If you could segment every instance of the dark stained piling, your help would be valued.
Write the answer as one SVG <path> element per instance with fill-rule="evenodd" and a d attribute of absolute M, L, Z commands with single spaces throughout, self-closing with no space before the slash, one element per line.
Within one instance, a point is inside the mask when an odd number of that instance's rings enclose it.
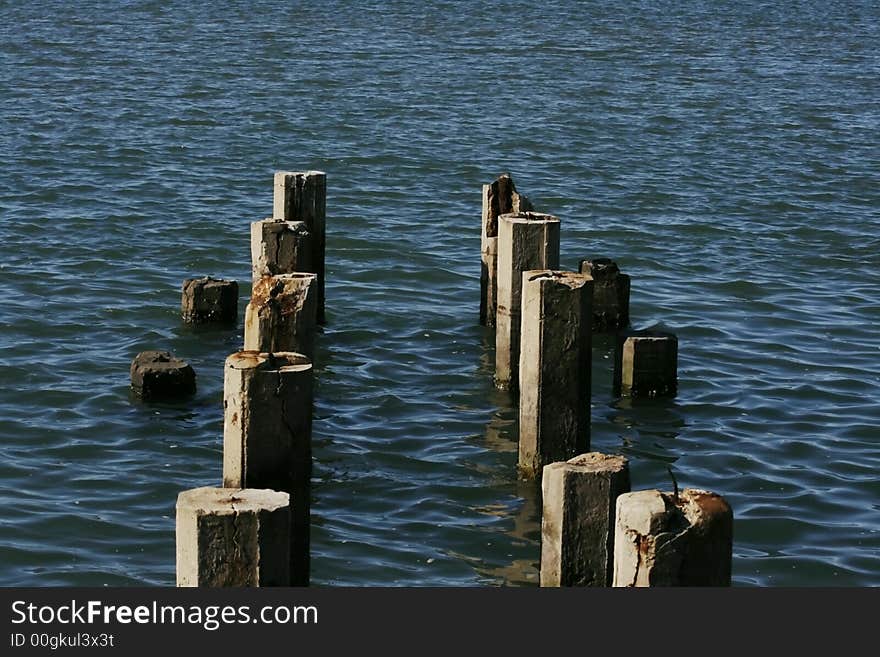
<path fill-rule="evenodd" d="M 612 584 L 616 503 L 618 496 L 631 490 L 628 463 L 626 457 L 593 452 L 580 455 L 567 461 L 549 464 L 543 470 L 542 490 L 543 500 L 540 582 L 543 587 L 595 586 L 604 587 Z"/>
<path fill-rule="evenodd" d="M 589 449 L 590 434 L 591 325 L 592 279 L 588 276 L 571 272 L 544 270 L 523 272 L 522 281 L 521 328 L 519 374 L 519 473 L 526 478 L 538 477 L 545 464 L 569 459 Z"/>
<path fill-rule="evenodd" d="M 313 255 L 309 232 L 306 223 L 301 221 L 286 221 L 270 218 L 251 223 L 251 243 L 252 275 L 254 283 L 266 276 L 303 272 L 313 272 L 312 259 Z"/>
<path fill-rule="evenodd" d="M 498 219 L 502 214 L 526 212 L 534 210 L 527 197 L 517 192 L 510 174 L 503 173 L 492 183 L 483 185 L 482 192 L 481 247 L 481 278 L 480 323 L 493 328 L 496 323 L 497 291 L 497 263 Z"/>
<path fill-rule="evenodd" d="M 139 353 L 133 360 L 130 369 L 131 390 L 138 396 L 145 400 L 172 400 L 190 396 L 196 392 L 196 376 L 192 366 L 167 351 L 157 351 L 153 350 Z"/>
<path fill-rule="evenodd" d="M 178 496 L 176 508 L 176 579 L 178 587 L 258 587 L 290 585 L 289 561 L 290 523 L 289 497 L 287 493 L 268 490 L 217 488 L 204 487 L 185 491 Z"/>
<path fill-rule="evenodd" d="M 311 252 L 309 271 L 317 274 L 317 320 L 319 324 L 325 323 L 325 261 L 326 239 L 326 173 L 319 171 L 294 172 L 280 171 L 274 175 L 273 219 L 291 222 L 304 222 L 310 236 L 309 240 Z"/>
<path fill-rule="evenodd" d="M 181 313 L 183 321 L 189 323 L 234 323 L 237 317 L 239 289 L 236 281 L 206 277 L 185 279 L 182 287 L 181 306 Z"/>
<path fill-rule="evenodd" d="M 231 488 L 267 488 L 289 493 L 292 515 L 290 561 L 291 583 L 297 586 L 306 586 L 309 582 L 311 443 L 313 392 L 313 368 L 309 359 L 298 353 L 281 352 L 270 354 L 243 350 L 229 356 L 225 363 L 224 393 L 223 486 Z"/>
<path fill-rule="evenodd" d="M 615 356 L 615 363 L 613 385 L 615 395 L 621 396 L 644 397 L 675 396 L 677 392 L 677 377 L 678 343 L 677 337 L 671 333 L 649 330 L 623 332 L 618 335 Z"/>
<path fill-rule="evenodd" d="M 611 332 L 626 329 L 629 325 L 630 277 L 620 272 L 618 265 L 613 260 L 606 258 L 598 258 L 591 260 L 582 260 L 580 264 L 580 272 L 592 277 L 594 281 L 592 313 L 592 329 L 594 333 Z"/>

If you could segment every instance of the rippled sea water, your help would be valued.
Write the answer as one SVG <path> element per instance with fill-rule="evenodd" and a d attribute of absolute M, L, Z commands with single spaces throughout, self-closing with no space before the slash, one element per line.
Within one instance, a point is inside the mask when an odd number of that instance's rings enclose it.
<path fill-rule="evenodd" d="M 328 323 L 319 341 L 313 485 L 313 582 L 320 585 L 536 585 L 541 505 L 534 484 L 516 481 L 515 410 L 507 394 L 492 389 L 493 334 L 478 325 L 480 185 L 506 170 L 538 208 L 562 218 L 562 266 L 598 254 L 613 257 L 631 277 L 634 326 L 664 325 L 680 338 L 680 393 L 674 401 L 619 401 L 611 396 L 609 340 L 594 341 L 592 447 L 630 456 L 634 486 L 670 488 L 666 465 L 673 464 L 681 485 L 709 488 L 726 496 L 735 509 L 734 581 L 738 585 L 880 585 L 880 65 L 880 10 L 875 2 L 556 2 L 427 2 L 232 3 L 210 8 L 183 2 L 0 3 L 0 290 L 0 585 L 172 584 L 174 579 L 174 503 L 179 491 L 221 480 L 222 361 L 242 343 L 241 329 L 189 329 L 179 321 L 180 284 L 186 276 L 235 277 L 249 296 L 248 223 L 270 215 L 275 169 L 322 169 L 328 175 Z M 191 362 L 198 373 L 198 396 L 182 404 L 141 404 L 129 398 L 128 366 L 138 350 L 170 349 Z"/>

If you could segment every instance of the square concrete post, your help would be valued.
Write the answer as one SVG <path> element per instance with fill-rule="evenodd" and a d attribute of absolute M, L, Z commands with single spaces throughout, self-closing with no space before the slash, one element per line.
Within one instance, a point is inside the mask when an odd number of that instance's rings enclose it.
<path fill-rule="evenodd" d="M 310 235 L 311 255 L 311 271 L 317 274 L 317 320 L 319 324 L 325 323 L 325 266 L 326 232 L 326 173 L 318 171 L 290 172 L 280 171 L 274 174 L 273 218 L 293 222 L 299 221 L 304 222 Z"/>
<path fill-rule="evenodd" d="M 313 272 L 310 235 L 305 223 L 300 221 L 291 222 L 269 218 L 251 223 L 251 242 L 252 276 L 255 283 L 265 276 L 303 272 Z"/>
<path fill-rule="evenodd" d="M 677 392 L 677 368 L 678 340 L 674 334 L 649 330 L 624 332 L 618 335 L 613 382 L 615 395 L 639 397 L 675 396 Z"/>
<path fill-rule="evenodd" d="M 176 565 L 177 587 L 241 587 L 290 586 L 289 560 L 290 526 L 289 497 L 287 493 L 270 490 L 236 489 L 203 487 L 182 492 L 178 497 L 176 508 Z"/>
<path fill-rule="evenodd" d="M 301 353 L 313 359 L 316 330 L 316 316 L 317 290 L 316 275 L 309 273 L 295 273 L 262 277 L 254 286 L 251 301 L 246 307 L 244 327 L 244 349 L 263 352 L 288 351 Z"/>
<path fill-rule="evenodd" d="M 537 477 L 545 464 L 569 459 L 589 449 L 590 433 L 591 326 L 592 279 L 588 276 L 571 272 L 542 270 L 524 272 L 522 279 L 521 332 L 519 375 L 519 472 L 526 478 Z"/>
<path fill-rule="evenodd" d="M 495 382 L 498 388 L 517 390 L 520 343 L 520 314 L 522 273 L 529 270 L 558 269 L 560 236 L 560 222 L 558 218 L 550 215 L 530 212 L 515 214 L 507 214 L 499 216 L 498 255 L 498 297 L 496 321 L 496 363 Z"/>
<path fill-rule="evenodd" d="M 555 462 L 544 467 L 542 484 L 543 500 L 540 582 L 543 587 L 595 586 L 602 587 L 610 586 L 612 582 L 616 503 L 618 496 L 631 490 L 628 463 L 626 457 L 592 452 L 580 455 L 566 462 Z"/>
<path fill-rule="evenodd" d="M 526 212 L 534 209 L 526 196 L 518 193 L 509 174 L 503 173 L 493 183 L 484 185 L 482 189 L 481 252 L 481 279 L 480 324 L 494 328 L 496 321 L 497 293 L 497 251 L 498 217 L 503 214 Z"/>
<path fill-rule="evenodd" d="M 721 495 L 697 489 L 686 489 L 679 495 L 652 490 L 640 491 L 620 495 L 617 501 L 613 585 L 620 587 L 674 586 L 729 586 L 731 578 L 733 512 Z"/>
<path fill-rule="evenodd" d="M 209 277 L 202 277 L 193 279 L 187 279 L 183 282 L 181 301 L 181 312 L 184 323 L 234 323 L 237 317 L 239 287 L 236 281 L 220 279 Z"/>
<path fill-rule="evenodd" d="M 309 580 L 310 487 L 312 461 L 311 450 L 311 433 L 313 396 L 312 363 L 301 354 L 280 352 L 271 354 L 243 351 L 231 355 L 226 359 L 224 382 L 223 486 L 230 488 L 268 488 L 289 493 L 292 513 L 290 560 L 291 583 L 297 586 L 306 586 Z"/>
<path fill-rule="evenodd" d="M 580 273 L 591 276 L 594 280 L 592 329 L 594 333 L 611 332 L 627 328 L 629 323 L 630 276 L 620 273 L 618 266 L 613 260 L 606 258 L 598 258 L 591 260 L 582 260 L 580 264 Z"/>

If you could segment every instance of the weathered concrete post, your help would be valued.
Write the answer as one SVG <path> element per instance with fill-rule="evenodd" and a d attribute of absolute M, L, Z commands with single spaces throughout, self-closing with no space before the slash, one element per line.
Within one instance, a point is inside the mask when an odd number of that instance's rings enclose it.
<path fill-rule="evenodd" d="M 250 490 L 204 487 L 181 492 L 178 498 L 176 509 L 176 578 L 178 587 L 242 587 L 289 586 L 290 511 L 287 493 L 270 490 Z"/>
<path fill-rule="evenodd" d="M 695 489 L 686 489 L 679 495 L 652 490 L 634 492 L 620 495 L 617 501 L 613 585 L 620 587 L 670 586 L 729 586 L 731 578 L 733 512 L 724 498 L 714 493 Z"/>
<path fill-rule="evenodd" d="M 244 349 L 263 352 L 296 351 L 313 359 L 316 328 L 317 283 L 315 273 L 293 273 L 264 277 L 255 283 L 250 303 L 246 306 L 244 330 Z"/>
<path fill-rule="evenodd" d="M 588 450 L 590 439 L 591 307 L 594 281 L 588 276 L 571 272 L 545 270 L 524 272 L 522 276 L 521 317 L 521 336 L 519 370 L 519 472 L 528 479 L 537 476 L 545 464 L 569 459 Z"/>
<path fill-rule="evenodd" d="M 630 492 L 630 481 L 628 463 L 626 457 L 592 452 L 580 455 L 566 462 L 555 462 L 544 467 L 542 485 L 543 503 L 540 583 L 544 587 L 594 586 L 603 587 L 612 585 L 616 502 L 619 495 Z"/>
<path fill-rule="evenodd" d="M 266 276 L 313 271 L 310 235 L 305 223 L 300 221 L 285 221 L 270 218 L 251 223 L 251 241 L 252 275 L 255 282 Z"/>
<path fill-rule="evenodd" d="M 529 212 L 516 214 L 506 214 L 499 217 L 497 282 L 498 297 L 496 321 L 496 363 L 495 382 L 498 387 L 504 389 L 517 389 L 520 340 L 520 314 L 522 275 L 523 271 L 545 269 L 559 269 L 560 220 L 552 215 Z"/>
<path fill-rule="evenodd" d="M 675 396 L 677 391 L 677 366 L 678 340 L 674 334 L 650 330 L 626 332 L 619 334 L 616 348 L 613 386 L 615 395 L 639 397 Z"/>
<path fill-rule="evenodd" d="M 615 331 L 628 328 L 629 322 L 630 277 L 620 272 L 618 265 L 613 260 L 606 258 L 599 258 L 591 260 L 582 260 L 580 264 L 580 273 L 591 276 L 594 280 L 593 303 L 593 322 L 592 329 L 594 333 Z"/>
<path fill-rule="evenodd" d="M 226 359 L 224 383 L 224 437 L 223 486 L 230 488 L 268 488 L 289 493 L 292 516 L 290 559 L 291 584 L 298 586 L 309 585 L 311 437 L 313 391 L 313 372 L 311 362 L 303 355 L 289 352 L 272 354 L 242 351 L 231 355 Z"/>
<path fill-rule="evenodd" d="M 497 263 L 498 217 L 503 214 L 525 212 L 533 210 L 533 206 L 526 196 L 518 193 L 509 174 L 503 173 L 493 183 L 484 185 L 482 189 L 481 254 L 481 278 L 480 323 L 493 328 L 496 322 L 497 290 Z"/>
<path fill-rule="evenodd" d="M 235 281 L 206 277 L 192 279 L 186 279 L 182 285 L 181 310 L 183 321 L 189 323 L 230 323 L 236 321 L 238 304 L 238 285 Z"/>
<path fill-rule="evenodd" d="M 139 397 L 146 400 L 175 399 L 187 397 L 195 393 L 196 389 L 196 377 L 195 372 L 191 365 L 167 351 L 150 350 L 138 353 L 130 365 L 130 378 L 132 391 Z"/>
<path fill-rule="evenodd" d="M 326 173 L 318 171 L 292 172 L 280 171 L 275 173 L 274 184 L 273 218 L 288 221 L 303 221 L 310 235 L 311 259 L 311 271 L 317 274 L 317 321 L 322 325 L 325 321 L 325 254 L 326 232 Z"/>

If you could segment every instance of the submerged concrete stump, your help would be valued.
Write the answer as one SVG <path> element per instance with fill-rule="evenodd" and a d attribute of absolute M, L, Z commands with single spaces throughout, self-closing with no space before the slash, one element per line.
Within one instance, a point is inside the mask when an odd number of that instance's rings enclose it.
<path fill-rule="evenodd" d="M 317 273 L 317 322 L 322 325 L 325 321 L 325 254 L 326 232 L 326 173 L 318 171 L 290 172 L 280 171 L 274 174 L 273 218 L 291 222 L 303 221 L 310 235 L 311 261 L 309 271 Z"/>
<path fill-rule="evenodd" d="M 286 221 L 269 218 L 251 223 L 251 241 L 252 275 L 255 282 L 266 276 L 299 272 L 313 272 L 310 234 L 305 223 L 300 221 Z"/>
<path fill-rule="evenodd" d="M 169 400 L 191 396 L 196 390 L 196 376 L 192 367 L 183 360 L 176 357 L 168 351 L 145 351 L 136 355 L 130 367 L 131 390 L 138 396 L 146 400 Z"/>
<path fill-rule="evenodd" d="M 204 487 L 181 492 L 178 497 L 176 509 L 176 582 L 178 587 L 242 587 L 289 586 L 290 511 L 287 493 L 270 490 L 237 489 Z"/>
<path fill-rule="evenodd" d="M 592 329 L 594 333 L 615 331 L 628 328 L 629 322 L 630 276 L 621 273 L 618 266 L 613 260 L 606 258 L 598 258 L 591 260 L 582 260 L 580 264 L 580 273 L 591 276 L 594 281 L 592 316 Z"/>
<path fill-rule="evenodd" d="M 686 489 L 679 495 L 652 490 L 621 494 L 617 501 L 613 585 L 619 587 L 676 586 L 729 586 L 731 579 L 733 512 L 721 495 L 697 489 Z"/>
<path fill-rule="evenodd" d="M 493 183 L 484 185 L 482 189 L 481 252 L 481 277 L 480 324 L 494 328 L 496 322 L 497 290 L 497 263 L 498 217 L 503 214 L 533 211 L 533 206 L 526 196 L 518 193 L 509 174 L 503 173 Z"/>
<path fill-rule="evenodd" d="M 299 352 L 313 359 L 316 327 L 317 282 L 315 273 L 293 273 L 264 277 L 255 283 L 250 303 L 246 306 L 244 329 L 244 349 L 261 352 Z"/>
<path fill-rule="evenodd" d="M 183 321 L 189 323 L 231 323 L 236 320 L 237 314 L 239 290 L 237 281 L 219 279 L 208 277 L 187 279 L 182 283 L 181 312 Z"/>
<path fill-rule="evenodd" d="M 638 397 L 674 396 L 677 392 L 677 368 L 678 340 L 674 334 L 650 330 L 623 332 L 618 337 L 616 349 L 613 385 L 615 395 Z"/>
<path fill-rule="evenodd" d="M 519 364 L 519 472 L 528 479 L 537 476 L 545 464 L 569 459 L 590 449 L 591 312 L 593 280 L 588 276 L 571 272 L 545 270 L 524 272 L 522 276 L 520 357 Z"/>
<path fill-rule="evenodd" d="M 498 294 L 496 321 L 496 361 L 495 382 L 498 387 L 504 389 L 517 389 L 520 342 L 520 315 L 522 275 L 525 270 L 559 269 L 560 220 L 555 216 L 531 212 L 516 214 L 506 214 L 499 217 L 497 286 Z"/>
<path fill-rule="evenodd" d="M 226 360 L 224 381 L 223 486 L 230 488 L 266 488 L 289 493 L 292 513 L 292 523 L 290 535 L 290 565 L 291 583 L 297 587 L 309 584 L 311 436 L 313 393 L 313 368 L 308 358 L 298 353 L 264 353 L 242 351 L 231 355 Z"/>
<path fill-rule="evenodd" d="M 592 452 L 580 455 L 568 461 L 549 464 L 543 470 L 542 490 L 543 500 L 540 581 L 541 587 L 608 586 L 612 584 L 616 503 L 618 496 L 631 490 L 628 463 L 625 457 Z"/>

